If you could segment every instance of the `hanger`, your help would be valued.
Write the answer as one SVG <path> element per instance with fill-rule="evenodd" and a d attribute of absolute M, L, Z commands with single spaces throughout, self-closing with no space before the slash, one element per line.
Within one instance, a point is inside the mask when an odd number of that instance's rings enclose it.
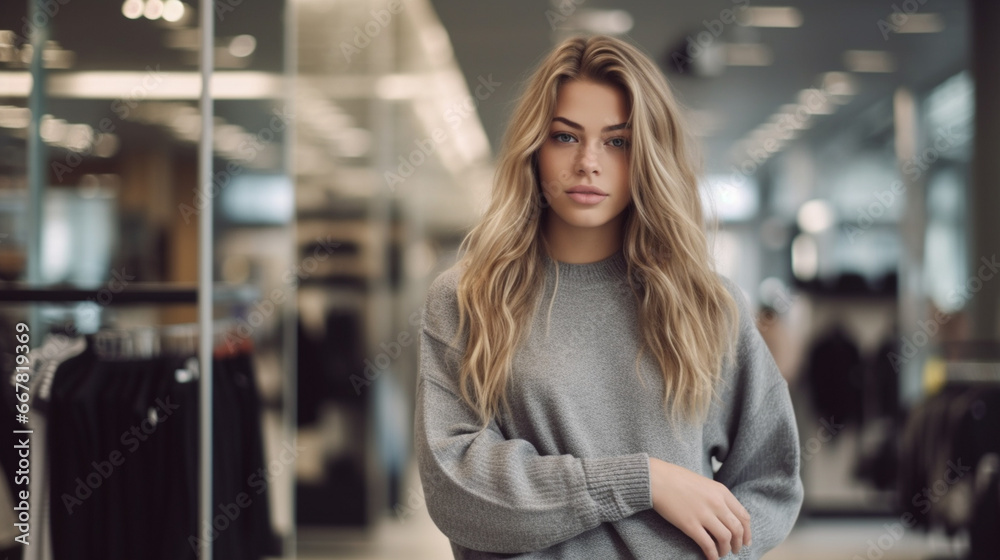
<path fill-rule="evenodd" d="M 100 358 L 108 360 L 151 359 L 162 355 L 183 357 L 197 355 L 200 339 L 200 331 L 198 322 L 157 326 L 103 327 L 93 335 L 95 352 Z M 237 321 L 230 318 L 213 321 L 213 357 L 232 357 L 240 353 L 252 351 L 252 340 L 236 335 Z M 234 336 L 239 342 L 233 346 L 232 342 Z"/>
<path fill-rule="evenodd" d="M 93 338 L 95 353 L 103 359 L 110 360 L 139 359 L 151 359 L 160 355 L 160 339 L 157 332 L 157 328 L 152 326 L 141 326 L 122 329 L 103 329 L 93 334 Z"/>

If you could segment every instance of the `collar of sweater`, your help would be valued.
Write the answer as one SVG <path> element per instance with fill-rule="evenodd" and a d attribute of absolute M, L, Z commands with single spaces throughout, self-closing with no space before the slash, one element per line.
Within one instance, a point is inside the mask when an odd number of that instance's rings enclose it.
<path fill-rule="evenodd" d="M 597 284 L 620 281 L 625 277 L 627 269 L 627 262 L 624 255 L 623 249 L 618 249 L 614 254 L 602 260 L 590 263 L 567 263 L 553 260 L 548 254 L 543 252 L 546 268 L 546 277 L 554 282 L 556 271 L 556 265 L 558 264 L 559 286 L 577 286 L 582 287 Z"/>

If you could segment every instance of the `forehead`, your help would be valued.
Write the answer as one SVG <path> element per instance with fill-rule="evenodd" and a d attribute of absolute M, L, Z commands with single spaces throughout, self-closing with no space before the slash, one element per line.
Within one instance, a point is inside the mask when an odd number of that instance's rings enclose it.
<path fill-rule="evenodd" d="M 626 122 L 628 117 L 625 95 L 618 87 L 602 83 L 580 80 L 571 80 L 560 85 L 558 92 L 554 116 L 567 118 L 582 125 L 587 129 L 592 128 L 598 130 L 602 127 Z"/>

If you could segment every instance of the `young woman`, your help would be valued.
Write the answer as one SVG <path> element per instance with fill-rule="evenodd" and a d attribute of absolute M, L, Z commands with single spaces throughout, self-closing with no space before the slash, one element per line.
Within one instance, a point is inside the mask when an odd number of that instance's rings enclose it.
<path fill-rule="evenodd" d="M 714 270 L 705 234 L 695 166 L 677 104 L 661 72 L 645 54 L 624 41 L 605 36 L 569 39 L 557 46 L 532 75 L 515 110 L 501 148 L 491 202 L 480 222 L 463 241 L 458 262 L 432 282 L 423 311 L 415 417 L 415 449 L 428 510 L 434 522 L 449 537 L 456 558 L 682 559 L 757 558 L 788 536 L 803 500 L 797 430 L 787 386 L 755 326 L 754 318 L 737 285 Z"/>

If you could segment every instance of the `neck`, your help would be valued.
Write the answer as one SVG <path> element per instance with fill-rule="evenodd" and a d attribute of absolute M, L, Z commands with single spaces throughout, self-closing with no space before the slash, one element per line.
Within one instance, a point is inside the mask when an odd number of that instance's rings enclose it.
<path fill-rule="evenodd" d="M 547 245 L 549 256 L 556 261 L 572 264 L 581 264 L 592 263 L 606 259 L 622 249 L 623 237 L 624 212 L 601 227 L 578 227 L 567 223 L 550 214 L 543 228 L 543 235 Z"/>

